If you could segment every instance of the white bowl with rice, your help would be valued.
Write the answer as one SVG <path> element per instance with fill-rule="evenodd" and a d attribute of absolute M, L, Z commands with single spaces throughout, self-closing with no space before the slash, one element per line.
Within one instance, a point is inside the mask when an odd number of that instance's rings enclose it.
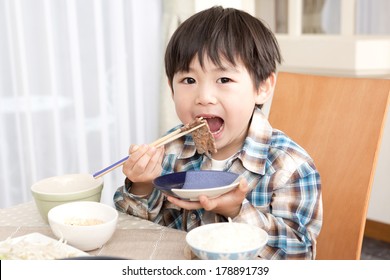
<path fill-rule="evenodd" d="M 52 232 L 57 238 L 65 241 L 70 245 L 84 251 L 90 251 L 102 247 L 111 238 L 115 231 L 118 218 L 118 214 L 117 210 L 110 206 L 102 203 L 89 201 L 79 201 L 75 202 L 67 203 L 52 208 L 48 213 L 48 219 Z"/>
<path fill-rule="evenodd" d="M 192 251 L 199 259 L 208 260 L 243 260 L 256 259 L 268 241 L 268 234 L 263 229 L 249 224 L 229 222 L 225 222 L 223 223 L 215 223 L 201 226 L 194 229 L 187 233 L 186 237 L 186 241 Z"/>

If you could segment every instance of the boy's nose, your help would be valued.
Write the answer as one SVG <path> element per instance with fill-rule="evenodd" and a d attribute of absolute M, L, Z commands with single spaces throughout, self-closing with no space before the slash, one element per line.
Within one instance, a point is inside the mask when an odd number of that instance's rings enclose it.
<path fill-rule="evenodd" d="M 198 91 L 196 101 L 197 104 L 205 105 L 210 104 L 214 104 L 218 101 L 217 100 L 214 93 L 213 94 L 213 90 L 209 89 L 206 87 L 207 88 L 203 88 Z"/>

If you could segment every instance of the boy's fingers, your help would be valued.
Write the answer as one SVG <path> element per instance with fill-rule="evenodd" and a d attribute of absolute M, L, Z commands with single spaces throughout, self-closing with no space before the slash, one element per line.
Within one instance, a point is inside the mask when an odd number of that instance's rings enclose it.
<path fill-rule="evenodd" d="M 139 148 L 139 146 L 135 144 L 132 144 L 129 149 L 129 154 L 131 154 L 138 150 Z"/>
<path fill-rule="evenodd" d="M 187 201 L 176 198 L 172 196 L 167 196 L 168 201 L 184 209 L 191 210 L 199 209 L 202 208 L 202 205 L 199 203 L 195 201 Z"/>
<path fill-rule="evenodd" d="M 206 211 L 210 211 L 217 207 L 217 203 L 215 199 L 210 199 L 206 196 L 205 195 L 201 195 L 199 198 L 199 201 L 202 206 Z"/>
<path fill-rule="evenodd" d="M 241 178 L 240 181 L 239 185 L 237 189 L 237 191 L 241 192 L 245 197 L 246 195 L 249 191 L 249 186 L 245 178 Z"/>

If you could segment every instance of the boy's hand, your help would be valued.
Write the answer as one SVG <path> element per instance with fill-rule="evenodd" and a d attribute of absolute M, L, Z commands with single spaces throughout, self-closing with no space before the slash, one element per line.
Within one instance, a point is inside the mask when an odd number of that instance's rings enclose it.
<path fill-rule="evenodd" d="M 211 199 L 203 195 L 200 196 L 198 201 L 195 202 L 182 200 L 174 197 L 168 196 L 168 200 L 172 203 L 182 208 L 189 210 L 199 209 L 203 208 L 207 211 L 211 211 L 218 214 L 222 215 L 227 218 L 229 217 L 232 218 L 236 217 L 240 213 L 242 203 L 246 196 L 249 189 L 246 179 L 242 178 L 238 187 L 216 198 Z"/>
<path fill-rule="evenodd" d="M 136 184 L 137 183 L 150 183 L 157 177 L 161 174 L 162 170 L 161 164 L 163 159 L 164 151 L 163 147 L 156 148 L 152 146 L 146 145 L 136 146 L 138 145 L 131 145 L 129 149 L 129 154 L 131 155 L 128 160 L 124 163 L 123 168 L 123 172 L 129 180 Z"/>

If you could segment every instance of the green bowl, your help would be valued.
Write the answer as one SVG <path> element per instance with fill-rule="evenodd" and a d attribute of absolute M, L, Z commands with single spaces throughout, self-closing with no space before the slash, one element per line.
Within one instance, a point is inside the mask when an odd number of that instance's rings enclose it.
<path fill-rule="evenodd" d="M 95 179 L 91 174 L 68 174 L 67 175 L 55 176 L 38 181 L 31 186 L 31 191 L 36 205 L 41 216 L 47 224 L 48 223 L 48 219 L 47 215 L 50 209 L 56 206 L 66 203 L 77 201 L 93 201 L 100 202 L 104 183 L 102 178 Z"/>

